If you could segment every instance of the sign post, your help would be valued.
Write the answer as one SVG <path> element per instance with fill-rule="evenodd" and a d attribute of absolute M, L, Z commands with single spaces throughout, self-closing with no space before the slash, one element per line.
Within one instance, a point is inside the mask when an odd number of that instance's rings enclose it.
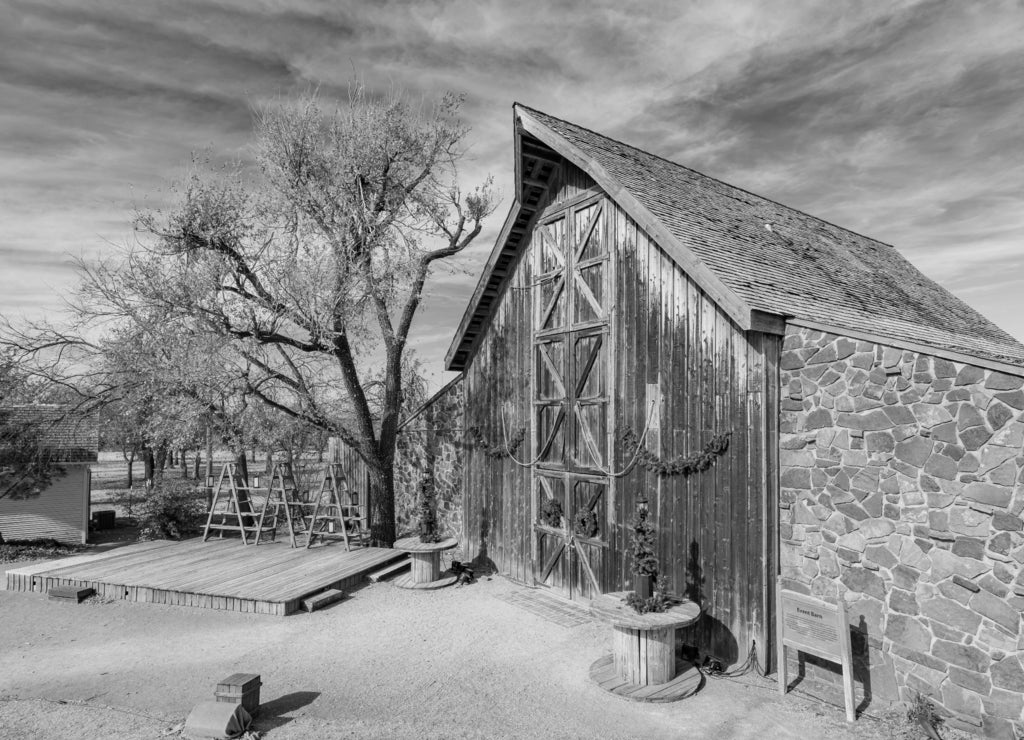
<path fill-rule="evenodd" d="M 783 590 L 781 577 L 777 581 L 777 632 L 779 692 L 785 695 L 788 684 L 786 656 L 789 647 L 841 664 L 847 721 L 855 721 L 854 686 L 850 632 L 846 614 L 845 604 L 840 597 L 838 606 L 797 592 Z"/>

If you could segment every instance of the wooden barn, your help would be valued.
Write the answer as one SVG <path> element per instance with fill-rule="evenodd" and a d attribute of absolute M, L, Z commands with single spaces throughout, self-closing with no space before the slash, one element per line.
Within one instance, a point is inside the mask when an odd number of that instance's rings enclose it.
<path fill-rule="evenodd" d="M 578 600 L 632 587 L 627 525 L 643 498 L 657 527 L 660 565 L 673 590 L 700 601 L 705 615 L 691 639 L 727 664 L 743 662 L 753 647 L 762 667 L 772 664 L 775 579 L 781 573 L 790 588 L 829 599 L 846 598 L 860 640 L 859 671 L 877 697 L 893 698 L 910 685 L 931 694 L 955 721 L 977 728 L 1000 690 L 996 661 L 1018 661 L 1005 670 L 1024 681 L 1017 644 L 1022 597 L 1024 462 L 1024 346 L 916 270 L 893 248 L 544 113 L 516 104 L 514 112 L 517 195 L 447 355 L 447 369 L 463 373 L 443 394 L 462 394 L 462 430 L 484 444 L 465 444 L 462 533 L 466 549 L 514 579 Z M 628 432 L 664 464 L 690 458 L 727 434 L 729 445 L 704 472 L 664 476 L 631 462 L 637 449 Z M 1006 701 L 998 722 L 1019 722 L 1021 708 Z M 987 617 L 963 617 L 975 600 L 990 610 Z M 563 510 L 563 526 L 552 526 L 551 500 Z M 925 612 L 947 599 L 949 618 Z M 512 457 L 492 453 L 500 446 L 516 449 Z"/>

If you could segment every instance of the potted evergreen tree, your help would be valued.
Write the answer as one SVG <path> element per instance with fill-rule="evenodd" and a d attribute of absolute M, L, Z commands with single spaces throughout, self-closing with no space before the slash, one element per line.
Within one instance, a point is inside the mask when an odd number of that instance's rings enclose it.
<path fill-rule="evenodd" d="M 441 541 L 442 537 L 438 530 L 435 487 L 432 467 L 428 466 L 424 471 L 420 484 L 418 500 L 419 518 L 419 538 L 422 543 L 435 543 Z"/>
<path fill-rule="evenodd" d="M 641 497 L 638 501 L 638 508 L 630 523 L 630 533 L 631 553 L 633 562 L 632 569 L 634 577 L 634 591 L 638 599 L 646 600 L 651 597 L 659 575 L 659 563 L 656 552 L 655 529 L 648 519 L 649 513 L 647 498 Z"/>

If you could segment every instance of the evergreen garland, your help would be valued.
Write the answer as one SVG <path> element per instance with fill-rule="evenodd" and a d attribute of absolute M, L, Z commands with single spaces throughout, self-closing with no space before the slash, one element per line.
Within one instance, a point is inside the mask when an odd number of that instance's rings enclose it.
<path fill-rule="evenodd" d="M 499 459 L 513 455 L 524 440 L 526 432 L 525 428 L 520 427 L 513 436 L 507 445 L 495 445 L 485 439 L 479 427 L 473 426 L 468 429 L 466 445 L 480 450 L 486 455 L 494 459 Z"/>
<path fill-rule="evenodd" d="M 641 446 L 641 441 L 630 427 L 626 427 L 620 436 L 627 448 L 632 447 L 640 465 L 662 477 L 681 475 L 687 476 L 697 472 L 704 472 L 728 449 L 731 432 L 714 435 L 701 452 L 687 457 L 681 455 L 667 461 L 661 459 L 661 457 Z"/>

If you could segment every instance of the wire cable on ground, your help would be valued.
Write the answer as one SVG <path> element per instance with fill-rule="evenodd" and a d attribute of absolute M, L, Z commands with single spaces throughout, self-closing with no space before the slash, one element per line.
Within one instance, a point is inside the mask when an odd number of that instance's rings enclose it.
<path fill-rule="evenodd" d="M 165 726 L 163 731 L 153 736 L 155 738 L 162 738 L 179 733 L 180 729 L 184 723 L 179 719 L 169 719 L 129 709 L 83 700 L 52 699 L 41 697 L 25 698 L 5 696 L 0 698 L 0 702 L 9 703 L 27 703 L 32 702 L 89 709 L 111 711 L 155 722 Z"/>
<path fill-rule="evenodd" d="M 770 678 L 757 657 L 756 641 L 753 641 L 747 657 L 742 664 L 728 671 L 723 671 L 721 662 L 711 656 L 705 656 L 703 663 L 697 664 L 697 669 L 706 677 L 716 679 L 722 679 L 745 686 L 774 692 L 778 690 L 776 681 Z M 827 704 L 842 710 L 843 706 L 827 697 L 821 696 L 799 687 L 791 687 L 787 693 Z M 892 717 L 884 717 L 862 709 L 857 712 L 857 717 L 866 717 L 879 722 L 887 723 L 892 721 Z M 759 683 L 741 680 L 752 675 L 763 680 L 767 683 Z"/>

